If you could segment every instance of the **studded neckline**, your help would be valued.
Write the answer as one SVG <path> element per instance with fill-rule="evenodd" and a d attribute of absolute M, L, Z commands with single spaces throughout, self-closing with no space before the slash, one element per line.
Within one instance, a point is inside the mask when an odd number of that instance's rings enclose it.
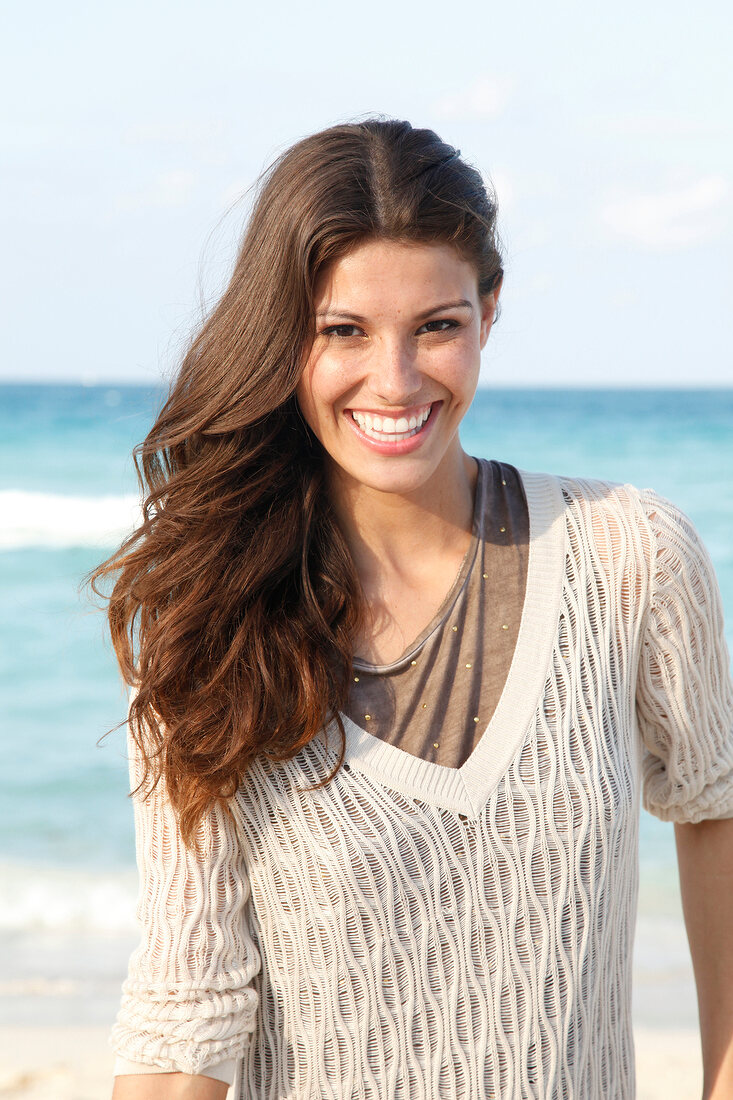
<path fill-rule="evenodd" d="M 431 637 L 443 626 L 468 583 L 477 554 L 480 538 L 480 525 L 479 520 L 482 510 L 484 496 L 487 490 L 487 472 L 485 464 L 479 460 L 474 499 L 471 540 L 452 585 L 432 619 L 414 641 L 410 643 L 401 656 L 391 662 L 380 664 L 373 663 L 354 657 L 353 666 L 355 672 L 364 672 L 374 675 L 382 675 L 398 671 L 412 663 L 416 663 L 417 656 Z"/>
<path fill-rule="evenodd" d="M 550 475 L 519 472 L 527 501 L 530 537 L 526 593 L 515 651 L 505 685 L 494 714 L 467 760 L 458 768 L 425 760 L 383 740 L 359 726 L 344 713 L 342 717 L 346 736 L 346 763 L 390 787 L 427 802 L 474 817 L 480 813 L 525 738 L 541 698 L 555 640 L 565 566 L 566 535 L 565 508 L 560 479 Z M 330 753 L 337 754 L 340 738 L 334 722 L 322 732 Z"/>

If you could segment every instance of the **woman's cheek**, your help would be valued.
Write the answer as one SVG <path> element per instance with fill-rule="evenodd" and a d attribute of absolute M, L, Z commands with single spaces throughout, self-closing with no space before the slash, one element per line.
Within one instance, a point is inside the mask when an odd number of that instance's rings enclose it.
<path fill-rule="evenodd" d="M 347 351 L 335 351 L 330 356 L 323 375 L 320 387 L 324 400 L 332 404 L 337 404 L 348 396 L 358 382 L 360 377 L 359 366 L 355 356 L 350 356 Z"/>

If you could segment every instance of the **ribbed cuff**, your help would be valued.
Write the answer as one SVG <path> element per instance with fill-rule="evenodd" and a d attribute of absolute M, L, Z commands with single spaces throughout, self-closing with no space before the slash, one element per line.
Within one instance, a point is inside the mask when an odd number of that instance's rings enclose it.
<path fill-rule="evenodd" d="M 155 1074 L 177 1072 L 153 1065 L 132 1062 L 122 1057 L 118 1056 L 115 1060 L 113 1072 L 114 1076 L 145 1074 Z M 233 1082 L 237 1063 L 234 1059 L 210 1063 L 201 1068 L 198 1075 L 210 1077 L 223 1082 L 230 1086 Z"/>

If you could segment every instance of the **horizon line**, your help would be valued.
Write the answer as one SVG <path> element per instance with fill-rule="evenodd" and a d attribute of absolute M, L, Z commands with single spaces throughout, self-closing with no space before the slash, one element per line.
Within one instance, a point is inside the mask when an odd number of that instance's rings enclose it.
<path fill-rule="evenodd" d="M 677 382 L 658 383 L 648 382 L 596 383 L 559 381 L 555 383 L 517 382 L 513 384 L 499 384 L 488 381 L 480 381 L 476 391 L 556 390 L 603 391 L 607 392 L 620 391 L 691 392 L 718 391 L 733 391 L 733 380 L 728 383 L 719 381 L 703 382 Z M 140 388 L 164 389 L 170 384 L 164 379 L 99 379 L 87 380 L 80 378 L 38 378 L 28 379 L 0 377 L 0 386 L 42 386 L 77 387 L 87 389 L 105 388 L 109 389 Z"/>

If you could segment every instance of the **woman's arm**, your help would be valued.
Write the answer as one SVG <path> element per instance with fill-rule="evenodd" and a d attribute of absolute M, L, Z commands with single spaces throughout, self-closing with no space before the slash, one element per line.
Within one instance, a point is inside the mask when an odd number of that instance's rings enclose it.
<path fill-rule="evenodd" d="M 116 1077 L 111 1100 L 225 1100 L 228 1088 L 225 1083 L 203 1075 L 191 1075 L 178 1073 L 124 1075 Z"/>
<path fill-rule="evenodd" d="M 697 989 L 704 1072 L 703 1100 L 729 1100 L 733 1095 L 733 818 L 718 820 L 705 820 L 695 824 L 676 824 L 675 828 L 683 908 Z"/>
<path fill-rule="evenodd" d="M 147 799 L 137 788 L 142 778 L 142 760 L 136 743 L 129 737 L 130 767 L 141 890 L 137 909 L 142 933 L 140 946 L 133 953 L 112 1038 L 116 1054 L 114 1100 L 194 1098 L 198 1100 L 221 1100 L 255 1028 L 258 997 L 253 981 L 260 967 L 260 956 L 247 927 L 246 910 L 249 897 L 249 881 L 236 824 L 224 806 L 213 805 L 196 829 L 197 848 L 186 848 L 162 778 Z"/>

